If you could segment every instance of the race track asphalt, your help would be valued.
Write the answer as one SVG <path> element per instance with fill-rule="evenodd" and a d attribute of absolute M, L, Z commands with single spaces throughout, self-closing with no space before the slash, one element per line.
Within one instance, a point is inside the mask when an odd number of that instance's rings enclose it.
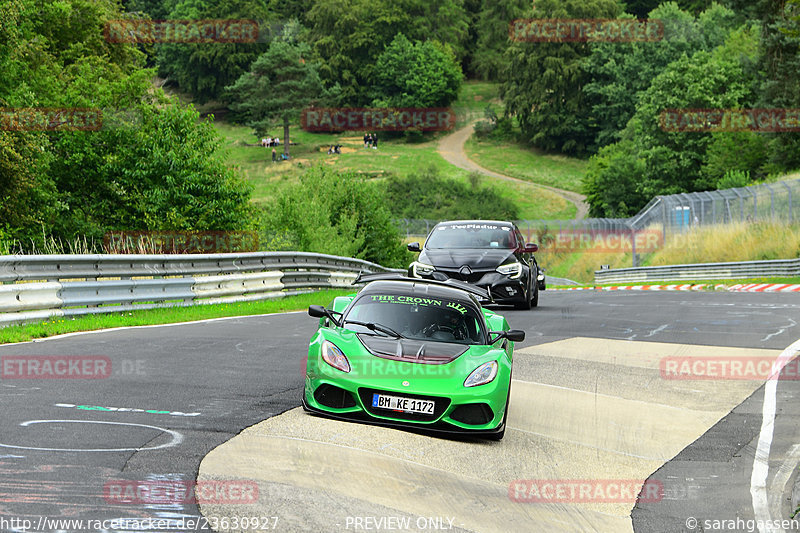
<path fill-rule="evenodd" d="M 0 422 L 0 517 L 37 520 L 41 518 L 163 518 L 178 526 L 182 518 L 202 516 L 196 504 L 175 500 L 123 503 L 112 491 L 128 482 L 151 487 L 157 483 L 217 479 L 258 486 L 258 502 L 244 506 L 215 501 L 201 505 L 203 513 L 220 527 L 220 517 L 253 516 L 278 517 L 267 525 L 281 531 L 352 531 L 383 518 L 384 531 L 410 519 L 411 530 L 532 531 L 686 531 L 687 518 L 702 520 L 788 516 L 784 487 L 791 487 L 797 462 L 796 380 L 777 381 L 774 429 L 767 458 L 766 507 L 753 504 L 752 477 L 755 449 L 764 449 L 762 380 L 666 380 L 659 370 L 664 358 L 774 358 L 797 339 L 800 301 L 792 294 L 660 292 L 544 291 L 537 310 L 501 309 L 513 327 L 528 332 L 526 341 L 517 345 L 508 432 L 502 442 L 455 440 L 313 417 L 297 409 L 303 380 L 301 366 L 316 321 L 303 313 L 249 317 L 71 335 L 37 342 L 0 346 L 0 356 L 108 357 L 111 375 L 101 379 L 0 378 L 0 397 L 4 414 Z M 607 502 L 552 501 L 536 503 L 514 501 L 518 480 L 561 481 L 590 480 L 596 483 L 647 479 L 665 489 L 658 501 L 636 503 L 622 498 Z"/>

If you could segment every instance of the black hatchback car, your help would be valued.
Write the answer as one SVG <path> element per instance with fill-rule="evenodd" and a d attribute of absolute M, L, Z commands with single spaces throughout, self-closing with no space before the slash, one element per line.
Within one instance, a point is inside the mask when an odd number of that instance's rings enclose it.
<path fill-rule="evenodd" d="M 522 235 L 516 225 L 510 222 L 470 220 L 441 222 L 433 228 L 421 249 L 419 243 L 410 243 L 407 248 L 413 252 L 420 252 L 419 258 L 409 266 L 409 276 L 426 279 L 454 279 L 464 281 L 488 289 L 493 302 L 500 304 L 513 304 L 520 309 L 529 309 L 538 305 L 539 289 L 545 290 L 544 274 L 540 270 L 533 255 L 538 249 L 538 245 L 532 243 L 526 244 Z"/>

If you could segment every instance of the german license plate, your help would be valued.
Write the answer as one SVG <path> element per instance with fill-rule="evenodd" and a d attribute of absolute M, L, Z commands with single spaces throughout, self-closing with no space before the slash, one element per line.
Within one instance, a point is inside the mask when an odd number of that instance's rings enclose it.
<path fill-rule="evenodd" d="M 434 414 L 435 401 L 407 398 L 374 393 L 372 401 L 372 407 L 411 413 L 426 414 Z"/>

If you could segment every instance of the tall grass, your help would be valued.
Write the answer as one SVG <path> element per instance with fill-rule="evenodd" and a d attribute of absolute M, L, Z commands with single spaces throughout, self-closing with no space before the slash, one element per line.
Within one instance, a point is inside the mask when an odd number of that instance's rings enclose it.
<path fill-rule="evenodd" d="M 697 227 L 685 233 L 669 237 L 664 247 L 653 253 L 646 263 L 650 265 L 664 265 L 688 263 L 698 263 L 797 258 L 800 254 L 800 225 L 764 221 L 751 223 L 742 222 L 725 225 Z"/>
<path fill-rule="evenodd" d="M 0 238 L 0 255 L 39 255 L 83 254 L 103 253 L 103 241 L 85 236 L 74 236 L 71 241 L 49 235 L 43 234 L 41 240 L 30 239 L 28 243 L 10 238 L 4 239 Z"/>
<path fill-rule="evenodd" d="M 748 223 L 740 222 L 724 225 L 696 227 L 684 233 L 669 235 L 664 245 L 653 253 L 640 255 L 640 265 L 645 266 L 779 259 L 788 259 L 800 257 L 800 224 L 789 224 L 773 222 L 758 222 Z M 595 248 L 579 252 L 565 253 L 554 253 L 543 250 L 537 254 L 538 263 L 546 268 L 549 276 L 563 277 L 584 283 L 593 283 L 595 270 L 599 270 L 602 264 L 613 268 L 632 267 L 632 253 L 614 253 Z"/>

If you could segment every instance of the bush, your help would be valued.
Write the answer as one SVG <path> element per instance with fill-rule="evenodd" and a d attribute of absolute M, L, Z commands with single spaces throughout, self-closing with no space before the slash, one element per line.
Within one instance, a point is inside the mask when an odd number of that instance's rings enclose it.
<path fill-rule="evenodd" d="M 411 254 L 404 249 L 398 230 L 391 221 L 391 215 L 386 207 L 387 203 L 381 190 L 361 177 L 351 172 L 339 172 L 321 167 L 312 167 L 301 176 L 298 185 L 286 189 L 277 197 L 269 212 L 264 213 L 262 234 L 266 237 L 263 242 L 270 243 L 275 249 L 304 251 L 359 258 L 389 267 L 405 268 L 412 259 Z"/>
<path fill-rule="evenodd" d="M 403 178 L 392 176 L 386 181 L 386 194 L 392 215 L 399 218 L 447 220 L 448 219 L 501 219 L 512 220 L 519 217 L 518 208 L 512 201 L 501 196 L 493 188 L 486 186 L 479 186 L 479 179 L 470 178 L 470 184 L 454 179 L 441 177 L 435 167 L 431 167 L 426 170 Z"/>
<path fill-rule="evenodd" d="M 713 134 L 711 143 L 708 147 L 706 154 L 706 161 L 702 169 L 702 173 L 708 186 L 712 188 L 718 188 L 717 183 L 725 177 L 727 172 L 734 170 L 745 172 L 757 179 L 762 179 L 766 176 L 762 169 L 768 160 L 768 139 L 763 135 L 748 131 L 740 132 L 725 132 Z"/>
<path fill-rule="evenodd" d="M 752 184 L 749 171 L 733 170 L 728 170 L 716 183 L 716 189 L 726 189 L 738 187 L 745 187 Z"/>

